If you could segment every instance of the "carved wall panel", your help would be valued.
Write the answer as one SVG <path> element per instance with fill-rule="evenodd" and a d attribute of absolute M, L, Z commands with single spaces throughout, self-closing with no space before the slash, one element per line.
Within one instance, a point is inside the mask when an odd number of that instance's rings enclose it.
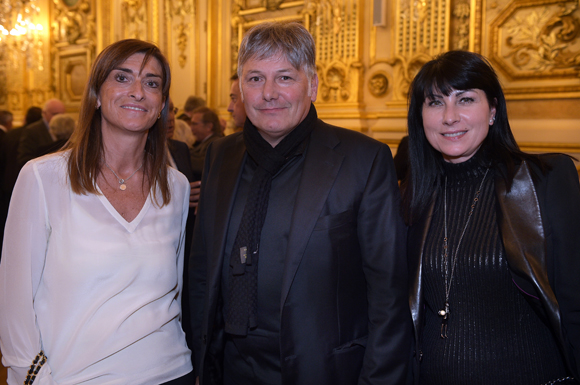
<path fill-rule="evenodd" d="M 169 42 L 175 42 L 178 52 L 178 63 L 181 68 L 184 68 L 187 63 L 187 49 L 190 43 L 192 44 L 191 38 L 192 24 L 190 20 L 195 17 L 195 5 L 193 0 L 167 0 L 165 3 L 165 15 L 168 21 L 169 31 L 166 32 L 170 35 Z"/>
<path fill-rule="evenodd" d="M 339 105 L 344 108 L 352 108 L 351 114 L 359 114 L 359 105 L 362 101 L 363 67 L 361 58 L 362 54 L 362 36 L 361 32 L 364 8 L 362 0 L 315 0 L 299 1 L 233 0 L 232 15 L 233 41 L 231 54 L 232 60 L 232 73 L 237 65 L 237 52 L 243 35 L 248 28 L 260 22 L 273 19 L 280 20 L 294 20 L 302 22 L 313 35 L 316 45 L 316 60 L 319 79 L 319 89 L 317 105 Z"/>
<path fill-rule="evenodd" d="M 96 12 L 94 0 L 53 0 L 52 5 L 53 19 L 51 31 L 51 55 L 54 59 L 52 71 L 54 78 L 53 82 L 57 97 L 63 101 L 69 111 L 78 111 L 85 85 L 88 79 L 88 72 L 96 53 Z"/>
<path fill-rule="evenodd" d="M 520 98 L 538 98 L 539 95 L 557 92 L 560 97 L 580 96 L 580 12 L 578 0 L 567 1 L 555 0 L 530 0 L 512 2 L 500 12 L 490 24 L 489 37 L 490 59 L 506 79 L 505 91 L 508 96 Z"/>
<path fill-rule="evenodd" d="M 148 39 L 147 30 L 148 0 L 122 0 L 122 14 L 123 36 L 125 38 L 130 38 L 146 40 Z"/>
<path fill-rule="evenodd" d="M 476 0 L 456 0 L 454 9 L 451 0 L 397 0 L 391 7 L 390 23 L 387 28 L 372 28 L 370 36 L 370 56 L 368 64 L 368 76 L 366 80 L 369 93 L 366 97 L 388 99 L 375 107 L 373 99 L 365 102 L 377 111 L 366 115 L 374 118 L 402 118 L 406 117 L 407 94 L 410 83 L 421 66 L 435 55 L 449 50 L 450 44 L 458 45 L 463 47 L 472 44 L 472 15 L 471 10 Z M 385 38 L 390 39 L 390 49 L 386 51 L 382 50 L 378 41 Z M 455 28 L 452 32 L 451 17 L 455 17 Z M 452 34 L 454 43 L 450 43 Z"/>

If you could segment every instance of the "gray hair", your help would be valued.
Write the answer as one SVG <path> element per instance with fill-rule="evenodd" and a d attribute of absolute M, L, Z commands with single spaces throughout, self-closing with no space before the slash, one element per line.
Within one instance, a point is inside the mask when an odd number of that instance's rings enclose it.
<path fill-rule="evenodd" d="M 49 132 L 58 140 L 68 140 L 72 134 L 74 130 L 76 125 L 75 121 L 71 116 L 60 114 L 53 117 L 49 123 Z"/>
<path fill-rule="evenodd" d="M 315 43 L 313 37 L 304 26 L 296 22 L 266 22 L 257 25 L 248 30 L 243 39 L 239 50 L 238 61 L 238 75 L 241 79 L 243 66 L 247 61 L 253 58 L 261 60 L 279 55 L 283 56 L 291 63 L 293 67 L 299 70 L 304 70 L 309 80 L 312 79 L 316 73 L 315 54 Z"/>

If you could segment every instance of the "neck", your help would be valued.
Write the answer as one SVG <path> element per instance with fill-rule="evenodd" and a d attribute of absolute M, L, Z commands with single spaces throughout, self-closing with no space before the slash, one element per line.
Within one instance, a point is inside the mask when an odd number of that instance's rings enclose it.
<path fill-rule="evenodd" d="M 146 135 L 140 140 L 127 140 L 129 139 L 113 141 L 106 138 L 105 132 L 103 132 L 103 161 L 120 174 L 125 174 L 133 172 L 143 164 L 144 158 L 144 151 L 146 139 Z"/>

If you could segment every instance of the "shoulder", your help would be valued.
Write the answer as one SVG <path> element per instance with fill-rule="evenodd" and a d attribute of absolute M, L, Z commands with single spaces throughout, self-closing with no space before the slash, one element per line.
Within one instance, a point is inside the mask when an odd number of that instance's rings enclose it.
<path fill-rule="evenodd" d="M 169 139 L 168 142 L 169 146 L 175 149 L 183 150 L 184 149 L 188 149 L 188 148 L 187 144 L 181 141 L 172 139 Z"/>
<path fill-rule="evenodd" d="M 551 153 L 552 154 L 543 154 L 539 155 L 539 159 L 544 169 L 543 169 L 538 165 L 528 161 L 527 163 L 532 172 L 536 184 L 553 183 L 558 183 L 557 180 L 565 180 L 569 179 L 573 181 L 578 181 L 578 172 L 572 159 L 568 155 Z"/>
<path fill-rule="evenodd" d="M 23 127 L 22 130 L 23 130 L 22 135 L 26 135 L 43 128 L 46 129 L 46 125 L 42 119 Z"/>
<path fill-rule="evenodd" d="M 70 151 L 62 151 L 60 152 L 54 153 L 39 157 L 27 162 L 23 169 L 29 168 L 34 170 L 42 175 L 47 174 L 66 172 L 68 160 L 70 155 Z"/>
<path fill-rule="evenodd" d="M 211 147 L 213 153 L 222 149 L 226 149 L 233 146 L 244 143 L 243 136 L 243 132 L 240 131 L 226 136 L 217 136 L 211 137 L 208 141 L 211 139 L 211 142 L 208 143 L 208 147 Z"/>
<path fill-rule="evenodd" d="M 30 183 L 39 185 L 42 190 L 52 190 L 59 191 L 69 189 L 70 185 L 68 175 L 68 160 L 70 152 L 66 151 L 51 154 L 36 158 L 26 163 L 18 175 L 17 184 L 31 186 Z"/>
<path fill-rule="evenodd" d="M 179 171 L 171 167 L 168 167 L 168 180 L 170 184 L 170 185 L 174 186 L 178 190 L 182 189 L 185 186 L 189 186 L 189 183 L 185 175 Z"/>
<path fill-rule="evenodd" d="M 353 130 L 334 126 L 319 120 L 312 134 L 312 141 L 319 143 L 332 148 L 336 151 L 342 153 L 346 156 L 352 157 L 358 159 L 363 159 L 374 158 L 379 154 L 387 155 L 392 157 L 389 147 L 385 144 L 360 132 Z"/>

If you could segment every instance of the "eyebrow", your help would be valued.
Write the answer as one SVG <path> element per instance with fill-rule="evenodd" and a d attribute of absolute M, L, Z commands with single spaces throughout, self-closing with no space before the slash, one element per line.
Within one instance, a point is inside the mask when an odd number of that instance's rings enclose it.
<path fill-rule="evenodd" d="M 118 67 L 113 69 L 116 70 L 131 74 L 135 73 L 131 70 L 132 69 L 122 67 Z M 145 73 L 145 77 L 153 77 L 157 78 L 162 79 L 161 75 L 156 74 L 152 73 Z"/>
<path fill-rule="evenodd" d="M 298 71 L 292 67 L 288 67 L 290 68 L 283 68 L 275 71 L 275 73 L 279 74 L 280 73 L 288 73 L 294 71 Z M 262 74 L 265 73 L 261 70 L 257 69 L 253 70 L 249 70 L 247 74 L 248 75 L 258 74 Z"/>
<path fill-rule="evenodd" d="M 459 96 L 464 94 L 465 93 L 474 91 L 474 89 L 466 89 L 464 90 L 454 90 L 448 95 L 455 95 Z M 425 99 L 430 98 L 441 98 L 444 96 L 439 92 L 441 91 L 437 91 L 440 93 L 433 93 L 426 95 Z"/>

